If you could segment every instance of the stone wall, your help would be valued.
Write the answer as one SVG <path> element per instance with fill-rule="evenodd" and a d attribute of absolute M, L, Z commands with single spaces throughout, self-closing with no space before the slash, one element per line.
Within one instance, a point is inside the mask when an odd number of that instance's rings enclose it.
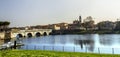
<path fill-rule="evenodd" d="M 5 32 L 0 32 L 0 39 L 5 39 Z"/>

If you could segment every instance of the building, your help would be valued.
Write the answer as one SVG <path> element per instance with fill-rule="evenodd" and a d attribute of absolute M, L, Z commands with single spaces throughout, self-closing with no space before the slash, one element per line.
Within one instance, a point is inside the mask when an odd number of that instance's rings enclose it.
<path fill-rule="evenodd" d="M 68 29 L 81 29 L 82 19 L 80 15 L 78 20 L 74 20 L 73 23 L 68 25 Z"/>
<path fill-rule="evenodd" d="M 53 30 L 60 30 L 60 26 L 56 24 L 52 24 L 47 26 L 49 27 L 49 28 Z"/>
<path fill-rule="evenodd" d="M 82 20 L 80 15 L 79 17 L 79 20 L 75 20 L 74 19 L 73 24 L 81 25 L 82 21 L 81 23 Z"/>
<path fill-rule="evenodd" d="M 83 23 L 82 22 L 82 18 L 83 17 L 79 16 L 79 24 Z"/>
<path fill-rule="evenodd" d="M 68 29 L 72 30 L 76 29 L 80 29 L 80 26 L 76 24 L 68 24 Z"/>
<path fill-rule="evenodd" d="M 63 23 L 65 22 L 61 23 L 60 23 L 49 25 L 49 29 L 50 28 L 54 30 L 63 30 L 68 29 L 68 23 Z"/>
<path fill-rule="evenodd" d="M 79 21 L 77 20 L 75 20 L 74 19 L 73 24 L 79 24 Z"/>
<path fill-rule="evenodd" d="M 62 22 L 64 23 L 59 23 L 60 29 L 61 30 L 69 29 L 68 28 L 68 23 L 66 23 Z"/>

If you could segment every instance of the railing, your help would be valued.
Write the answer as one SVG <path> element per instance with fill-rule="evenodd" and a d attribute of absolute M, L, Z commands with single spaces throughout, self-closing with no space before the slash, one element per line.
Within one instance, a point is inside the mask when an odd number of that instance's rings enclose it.
<path fill-rule="evenodd" d="M 95 48 L 85 47 L 81 48 L 80 46 L 44 46 L 46 45 L 42 46 L 32 46 L 26 45 L 28 46 L 24 46 L 19 49 L 32 50 L 48 50 L 57 51 L 61 51 L 65 52 L 63 51 L 68 52 L 81 52 L 92 53 L 96 53 L 103 54 L 101 53 L 112 54 L 120 54 L 120 48 Z"/>

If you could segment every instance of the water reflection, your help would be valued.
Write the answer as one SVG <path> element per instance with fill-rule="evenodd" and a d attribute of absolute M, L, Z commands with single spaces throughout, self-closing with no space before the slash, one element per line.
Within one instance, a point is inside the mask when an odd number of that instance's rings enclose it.
<path fill-rule="evenodd" d="M 114 38 L 109 35 L 101 35 L 99 38 L 101 46 L 102 45 L 110 45 L 108 46 L 113 45 L 114 41 Z"/>
<path fill-rule="evenodd" d="M 79 36 L 79 38 L 74 40 L 75 42 L 74 41 L 75 45 L 80 45 L 81 49 L 85 48 L 85 47 L 90 51 L 94 51 L 95 40 L 94 40 L 96 35 L 94 34 L 87 34 Z"/>
<path fill-rule="evenodd" d="M 29 38 L 21 38 L 21 42 L 27 46 L 28 45 L 32 47 L 33 45 L 36 46 L 34 45 L 41 46 L 48 46 L 46 45 L 51 46 L 73 46 L 71 47 L 79 46 L 79 50 L 81 47 L 81 49 L 85 49 L 86 47 L 89 51 L 93 51 L 92 52 L 96 50 L 97 51 L 99 51 L 95 48 L 99 48 L 103 47 L 101 48 L 105 47 L 103 48 L 114 47 L 120 47 L 120 35 L 118 34 L 106 34 L 102 35 L 96 34 L 85 34 L 81 35 L 60 35 L 46 36 L 37 37 Z M 0 40 L 0 44 L 6 43 L 9 41 L 7 40 Z M 20 39 L 19 40 L 20 42 Z"/>
<path fill-rule="evenodd" d="M 94 49 L 94 41 L 92 40 L 75 40 L 75 44 L 77 45 L 81 45 L 80 46 L 82 50 L 84 45 L 87 49 L 88 48 L 89 51 L 93 51 Z"/>

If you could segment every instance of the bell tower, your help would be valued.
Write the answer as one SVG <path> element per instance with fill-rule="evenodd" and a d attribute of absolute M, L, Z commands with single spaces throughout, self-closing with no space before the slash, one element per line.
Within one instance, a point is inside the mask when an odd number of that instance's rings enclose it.
<path fill-rule="evenodd" d="M 79 23 L 80 25 L 82 21 L 82 17 L 80 16 L 79 16 Z"/>

